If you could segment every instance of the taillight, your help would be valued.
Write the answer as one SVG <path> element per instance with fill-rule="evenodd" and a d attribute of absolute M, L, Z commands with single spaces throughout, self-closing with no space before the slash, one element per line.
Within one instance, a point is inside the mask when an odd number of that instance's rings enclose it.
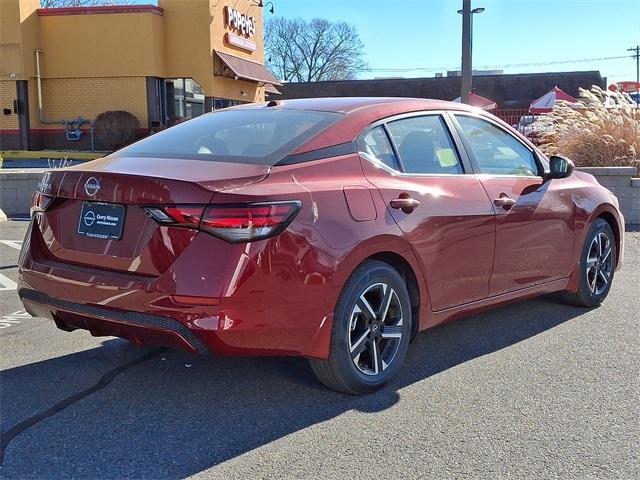
<path fill-rule="evenodd" d="M 30 211 L 31 217 L 36 213 L 46 211 L 53 203 L 56 197 L 49 196 L 42 193 L 38 191 L 36 191 L 33 196 Z"/>
<path fill-rule="evenodd" d="M 282 232 L 295 217 L 302 205 L 300 201 L 285 201 L 243 204 L 193 205 L 176 205 L 161 207 L 150 207 L 146 208 L 149 215 L 161 224 L 171 225 L 198 229 L 216 236 L 231 243 L 248 242 L 272 237 Z"/>

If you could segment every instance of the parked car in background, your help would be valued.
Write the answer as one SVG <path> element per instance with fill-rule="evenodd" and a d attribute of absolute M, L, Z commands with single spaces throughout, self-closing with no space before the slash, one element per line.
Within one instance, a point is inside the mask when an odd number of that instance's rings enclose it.
<path fill-rule="evenodd" d="M 201 116 L 151 136 L 100 160 L 46 173 L 34 198 L 32 221 L 20 257 L 19 295 L 29 313 L 50 318 L 62 330 L 86 329 L 94 335 L 115 335 L 139 344 L 155 344 L 220 355 L 290 355 L 308 357 L 315 375 L 327 386 L 353 395 L 371 392 L 386 384 L 401 368 L 412 337 L 430 327 L 508 302 L 558 291 L 568 303 L 588 307 L 597 306 L 606 298 L 622 256 L 624 222 L 615 196 L 588 174 L 574 171 L 572 162 L 560 156 L 548 159 L 523 136 L 488 113 L 456 103 L 415 99 L 379 98 L 342 98 L 274 101 L 237 107 Z"/>
<path fill-rule="evenodd" d="M 519 132 L 526 135 L 530 131 L 533 129 L 533 125 L 540 117 L 540 115 L 523 115 L 520 119 L 517 124 L 512 126 Z"/>
<path fill-rule="evenodd" d="M 513 125 L 514 128 L 523 135 L 535 145 L 539 145 L 541 135 L 545 132 L 551 131 L 554 126 L 543 124 L 537 121 L 541 119 L 541 115 L 525 115 L 520 118 L 517 124 Z"/>

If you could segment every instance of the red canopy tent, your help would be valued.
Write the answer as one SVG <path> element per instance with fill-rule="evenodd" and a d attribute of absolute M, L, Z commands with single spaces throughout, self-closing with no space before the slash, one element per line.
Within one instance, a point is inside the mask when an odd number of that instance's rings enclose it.
<path fill-rule="evenodd" d="M 475 106 L 487 111 L 489 110 L 493 110 L 497 108 L 497 103 L 494 101 L 471 92 L 469 96 L 469 101 L 471 106 Z M 461 101 L 461 97 L 455 99 L 452 101 L 460 103 Z"/>
<path fill-rule="evenodd" d="M 556 86 L 550 91 L 531 103 L 529 108 L 530 112 L 535 114 L 551 112 L 556 104 L 557 100 L 564 100 L 573 103 L 577 102 L 577 100 Z"/>

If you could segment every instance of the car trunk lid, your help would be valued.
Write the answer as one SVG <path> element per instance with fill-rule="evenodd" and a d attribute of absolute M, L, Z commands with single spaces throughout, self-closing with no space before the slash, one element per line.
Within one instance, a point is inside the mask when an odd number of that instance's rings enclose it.
<path fill-rule="evenodd" d="M 210 202 L 215 192 L 259 182 L 269 174 L 269 166 L 190 160 L 171 161 L 166 159 L 106 157 L 102 159 L 74 167 L 46 172 L 39 187 L 41 192 L 56 199 L 48 209 L 36 219 L 44 256 L 52 260 L 85 267 L 154 276 L 161 275 L 188 246 L 199 232 L 195 230 L 160 225 L 147 215 L 145 208 L 156 205 L 199 204 L 205 205 Z M 95 205 L 97 214 L 112 206 L 123 215 L 114 214 L 121 229 L 120 236 L 101 238 L 86 235 L 85 215 Z M 93 224 L 96 220 L 93 213 L 88 219 Z"/>

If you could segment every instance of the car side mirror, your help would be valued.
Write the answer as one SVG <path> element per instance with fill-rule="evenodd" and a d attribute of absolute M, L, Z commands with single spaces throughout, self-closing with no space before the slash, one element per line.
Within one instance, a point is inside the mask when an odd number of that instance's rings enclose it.
<path fill-rule="evenodd" d="M 549 158 L 549 166 L 550 170 L 547 176 L 548 179 L 560 179 L 569 177 L 573 172 L 575 167 L 573 162 L 569 159 L 562 156 L 554 155 Z"/>

